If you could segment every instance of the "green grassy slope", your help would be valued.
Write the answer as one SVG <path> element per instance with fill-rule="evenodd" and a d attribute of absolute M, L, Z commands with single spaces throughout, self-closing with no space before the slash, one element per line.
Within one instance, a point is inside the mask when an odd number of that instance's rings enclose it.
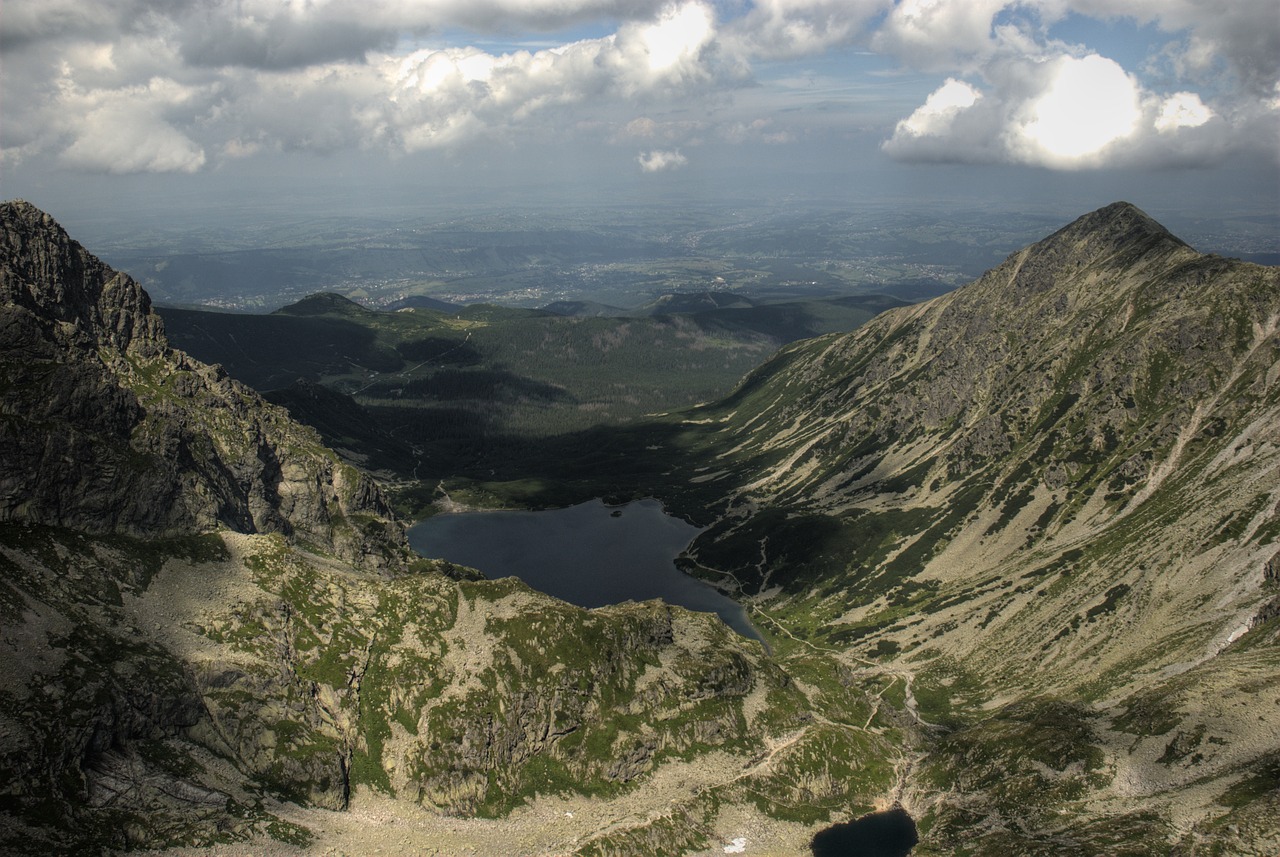
<path fill-rule="evenodd" d="M 1275 788 L 1255 789 L 1280 743 L 1280 717 L 1268 701 L 1280 657 L 1274 625 L 1280 533 L 1280 333 L 1280 271 L 1197 254 L 1133 207 L 1121 204 L 1094 213 L 1014 256 L 974 284 L 927 304 L 890 312 L 852 333 L 787 347 L 722 402 L 685 414 L 684 425 L 669 424 L 665 449 L 691 455 L 690 478 L 670 491 L 718 511 L 718 518 L 693 547 L 689 569 L 749 596 L 755 611 L 838 658 L 910 677 L 921 721 L 938 726 L 925 769 L 907 786 L 911 807 L 933 825 L 927 853 L 1172 853 L 1176 843 L 1208 843 L 1240 813 L 1253 832 L 1232 846 L 1263 854 L 1280 836 L 1256 825 Z M 1169 676 L 1188 671 L 1215 678 L 1208 696 Z M 973 830 L 997 817 L 1006 827 L 975 841 Z M 1156 698 L 1169 703 L 1158 723 L 1145 718 Z M 1038 746 L 1062 730 L 1063 749 Z"/>

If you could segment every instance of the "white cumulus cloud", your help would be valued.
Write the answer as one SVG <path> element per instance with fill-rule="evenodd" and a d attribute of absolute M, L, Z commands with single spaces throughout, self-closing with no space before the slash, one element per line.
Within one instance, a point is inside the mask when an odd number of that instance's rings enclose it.
<path fill-rule="evenodd" d="M 896 4 L 871 42 L 877 50 L 900 58 L 912 68 L 924 70 L 969 70 L 997 50 L 998 39 L 993 36 L 994 17 L 1008 4 L 1006 0 L 902 0 Z"/>
<path fill-rule="evenodd" d="M 747 14 L 729 26 L 725 35 L 726 50 L 746 62 L 756 59 L 771 59 L 816 56 L 835 47 L 850 44 L 865 36 L 872 20 L 893 6 L 891 0 L 755 0 Z"/>
<path fill-rule="evenodd" d="M 1280 77 L 1280 17 L 1253 0 L 1219 6 L 1182 0 L 1042 0 L 1036 3 L 1001 0 L 901 0 L 871 42 L 909 67 L 953 74 L 920 107 L 899 122 L 882 148 L 900 161 L 1009 162 L 1057 169 L 1205 164 L 1219 161 L 1232 151 L 1262 150 L 1258 141 L 1275 134 L 1280 117 L 1258 93 L 1275 88 Z M 1115 59 L 1051 37 L 1052 27 L 1071 13 L 1105 19 L 1129 18 L 1168 33 L 1171 40 L 1142 67 L 1127 68 Z M 1161 93 L 1171 78 L 1194 86 Z"/>
<path fill-rule="evenodd" d="M 1014 158 L 1032 164 L 1063 168 L 1073 168 L 1097 163 L 1106 148 L 1135 134 L 1142 116 L 1139 87 L 1135 79 L 1114 61 L 1097 55 L 1082 57 L 1060 56 L 1046 63 L 1039 91 L 1013 109 L 1010 124 L 1003 130 L 1008 150 Z"/>
<path fill-rule="evenodd" d="M 1185 92 L 1178 92 L 1162 101 L 1155 123 L 1156 130 L 1162 132 L 1175 132 L 1181 128 L 1194 128 L 1202 126 L 1213 118 L 1214 112 L 1204 104 L 1197 93 Z"/>
<path fill-rule="evenodd" d="M 644 173 L 652 173 L 672 170 L 685 166 L 688 162 L 687 157 L 675 150 L 668 151 L 660 150 L 651 150 L 640 154 L 636 159 Z"/>
<path fill-rule="evenodd" d="M 922 106 L 918 108 L 907 118 L 898 123 L 896 133 L 908 137 L 942 137 L 949 133 L 957 117 L 970 108 L 982 97 L 981 93 L 971 85 L 950 77 L 944 85 L 930 95 Z"/>
<path fill-rule="evenodd" d="M 787 145 L 813 134 L 853 137 L 871 127 L 888 130 L 884 150 L 902 161 L 1014 162 L 1066 169 L 1144 162 L 1197 164 L 1273 143 L 1280 123 L 1280 20 L 1272 0 L 1236 0 L 1228 5 L 1182 0 L 240 0 L 5 0 L 0 40 L 5 73 L 0 78 L 0 158 L 7 164 L 42 155 L 81 169 L 113 172 L 190 171 L 270 152 L 460 152 L 479 140 L 517 147 L 532 136 L 555 141 L 579 133 L 627 158 L 636 139 L 667 153 L 715 139 L 743 145 Z M 1149 24 L 1169 39 L 1141 64 L 1052 37 L 1055 25 L 1074 16 Z M 878 52 L 906 70 L 937 77 L 932 94 L 902 109 L 891 77 L 839 78 L 854 53 Z M 820 78 L 830 83 L 820 102 L 810 84 Z M 809 100 L 793 112 L 781 107 L 789 98 Z M 786 72 L 760 76 L 760 70 L 783 62 Z M 899 104 L 890 116 L 879 104 Z"/>
<path fill-rule="evenodd" d="M 1206 164 L 1223 157 L 1233 144 L 1232 128 L 1194 93 L 1180 92 L 1164 98 L 1149 91 L 1113 60 L 1093 54 L 1082 57 L 1063 55 L 1039 61 L 1011 60 L 989 69 L 986 89 L 951 78 L 907 118 L 899 122 L 883 149 L 902 161 L 976 163 L 1009 162 L 1061 170 L 1085 169 L 1106 166 L 1162 166 Z"/>

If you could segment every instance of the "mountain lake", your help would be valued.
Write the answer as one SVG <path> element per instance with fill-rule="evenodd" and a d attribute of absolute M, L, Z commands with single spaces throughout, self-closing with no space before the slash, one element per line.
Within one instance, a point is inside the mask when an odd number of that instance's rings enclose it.
<path fill-rule="evenodd" d="M 418 554 L 478 569 L 491 579 L 515 575 L 533 588 L 579 606 L 593 608 L 630 600 L 641 601 L 655 598 L 696 611 L 713 612 L 738 633 L 755 640 L 761 639 L 741 606 L 706 583 L 681 572 L 673 562 L 701 530 L 685 521 L 666 514 L 659 500 L 638 500 L 623 506 L 609 506 L 598 499 L 567 508 L 542 511 L 463 512 L 442 514 L 423 520 L 408 530 L 409 543 Z"/>
<path fill-rule="evenodd" d="M 817 833 L 812 839 L 811 850 L 814 857 L 907 857 L 919 840 L 915 822 L 903 808 L 897 806 L 891 810 L 869 814 L 847 823 L 838 823 Z"/>

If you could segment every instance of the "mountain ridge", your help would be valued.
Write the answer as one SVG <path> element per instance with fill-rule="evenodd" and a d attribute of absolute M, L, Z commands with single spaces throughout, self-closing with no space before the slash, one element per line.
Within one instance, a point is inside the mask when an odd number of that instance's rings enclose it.
<path fill-rule="evenodd" d="M 473 571 L 411 556 L 376 484 L 321 446 L 317 435 L 221 372 L 170 348 L 143 289 L 95 260 L 43 213 L 21 203 L 0 205 L 0 432 L 0 652 L 0 838 L 5 854 L 96 854 L 175 846 L 254 849 L 274 840 L 305 849 L 333 819 L 332 811 L 393 800 L 427 827 L 396 838 L 396 848 L 421 854 L 458 839 L 459 816 L 502 815 L 537 800 L 616 798 L 606 818 L 518 832 L 538 850 L 615 853 L 637 842 L 659 852 L 706 840 L 719 803 L 707 790 L 734 782 L 763 741 L 801 727 L 804 700 L 756 643 L 739 637 L 716 618 L 653 602 L 584 610 L 535 592 L 515 580 L 487 581 Z M 666 765 L 690 765 L 695 772 L 676 806 L 636 799 L 635 782 Z M 881 784 L 870 776 L 847 789 L 870 792 Z"/>
<path fill-rule="evenodd" d="M 0 485 L 0 519 L 69 526 L 95 533 L 170 535 L 224 525 L 243 532 L 267 531 L 328 545 L 356 561 L 384 562 L 388 551 L 405 550 L 403 535 L 378 485 L 322 448 L 317 435 L 292 423 L 285 414 L 214 367 L 205 366 L 170 348 L 160 319 L 145 292 L 127 275 L 115 272 L 75 242 L 50 217 L 24 201 L 0 205 L 0 292 L 5 348 L 3 356 L 5 412 L 43 419 L 50 428 L 45 434 L 26 432 L 10 421 L 0 436 L 0 451 L 9 463 Z"/>
<path fill-rule="evenodd" d="M 904 785 L 908 810 L 935 816 L 933 848 L 972 842 L 971 812 L 1004 818 L 1018 831 L 980 839 L 989 853 L 1037 853 L 1035 830 L 1049 823 L 1033 796 L 1064 774 L 1033 773 L 1023 758 L 1002 751 L 974 777 L 961 761 L 1002 732 L 1023 736 L 1049 725 L 1076 735 L 1058 750 L 1084 767 L 1078 787 L 1103 814 L 1073 816 L 1081 830 L 1141 807 L 1177 816 L 1178 835 L 1162 821 L 1133 837 L 1206 842 L 1233 784 L 1264 775 L 1280 745 L 1280 718 L 1265 706 L 1280 660 L 1276 568 L 1280 553 L 1280 270 L 1197 253 L 1135 207 L 1123 202 L 1094 212 L 1017 253 L 973 283 L 924 304 L 888 311 L 860 329 L 789 346 L 745 381 L 734 396 L 686 416 L 683 445 L 700 450 L 688 467 L 697 483 L 684 489 L 704 502 L 715 496 L 720 517 L 692 545 L 689 569 L 745 597 L 756 616 L 769 616 L 856 669 L 909 676 L 924 720 L 944 727 L 921 777 Z M 1277 843 L 1280 831 L 1258 823 L 1278 800 L 1274 791 L 1245 812 L 1260 843 Z M 1267 844 L 1234 843 L 1241 853 L 1266 853 Z M 952 804 L 940 782 L 964 795 Z"/>

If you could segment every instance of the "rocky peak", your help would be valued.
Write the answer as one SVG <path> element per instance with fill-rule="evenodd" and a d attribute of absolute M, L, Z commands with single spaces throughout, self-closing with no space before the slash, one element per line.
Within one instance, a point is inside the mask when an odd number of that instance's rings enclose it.
<path fill-rule="evenodd" d="M 1275 421 L 1258 399 L 1280 377 L 1272 366 L 1280 307 L 1280 270 L 1199 254 L 1129 203 L 1116 203 L 1080 218 L 1047 238 L 1020 251 L 974 283 L 927 303 L 889 311 L 852 333 L 795 344 L 763 367 L 725 405 L 717 448 L 733 450 L 715 460 L 740 465 L 732 501 L 837 513 L 849 518 L 905 508 L 925 519 L 936 514 L 934 537 L 956 540 L 973 525 L 975 544 L 990 539 L 1025 505 L 1024 532 L 1046 533 L 1086 510 L 1098 520 L 1122 520 L 1151 496 L 1180 465 L 1182 448 L 1212 425 L 1202 444 Z M 787 571 L 806 581 L 821 573 L 815 564 L 795 562 Z M 972 522 L 947 517 L 967 503 L 976 510 Z M 1013 550 L 1026 550 L 1037 542 L 1008 536 Z M 980 515 L 993 508 L 998 526 Z M 908 563 L 884 561 L 897 572 Z M 850 564 L 830 571 L 843 578 Z"/>
<path fill-rule="evenodd" d="M 133 352 L 155 356 L 167 347 L 160 318 L 151 312 L 150 296 L 131 278 L 110 268 L 73 240 L 52 217 L 26 201 L 0 202 L 0 302 L 27 310 L 40 321 L 48 334 L 65 343 L 76 341 L 83 346 L 110 345 L 122 352 Z"/>
<path fill-rule="evenodd" d="M 1129 202 L 1114 203 L 1083 216 L 1046 238 L 1012 255 L 1001 267 L 1008 271 L 1008 286 L 1025 293 L 1040 293 L 1050 289 L 1067 275 L 1092 267 L 1129 268 L 1139 264 L 1166 260 L 1174 253 L 1195 253 L 1189 246 L 1148 215 Z"/>
<path fill-rule="evenodd" d="M 0 205 L 0 416 L 0 519 L 63 526 L 90 532 L 151 536 L 224 528 L 246 533 L 272 532 L 327 548 L 353 562 L 379 564 L 404 548 L 404 536 L 378 486 L 322 446 L 318 435 L 222 372 L 170 348 L 147 295 L 128 275 L 114 271 L 79 245 L 48 215 L 24 201 Z"/>
<path fill-rule="evenodd" d="M 1162 225 L 1133 204 L 1123 201 L 1119 201 L 1082 216 L 1050 236 L 1044 241 L 1063 240 L 1077 242 L 1085 239 L 1094 246 L 1118 249 L 1134 244 L 1146 244 L 1170 242 L 1178 246 L 1187 246 L 1183 241 L 1172 234 Z"/>

